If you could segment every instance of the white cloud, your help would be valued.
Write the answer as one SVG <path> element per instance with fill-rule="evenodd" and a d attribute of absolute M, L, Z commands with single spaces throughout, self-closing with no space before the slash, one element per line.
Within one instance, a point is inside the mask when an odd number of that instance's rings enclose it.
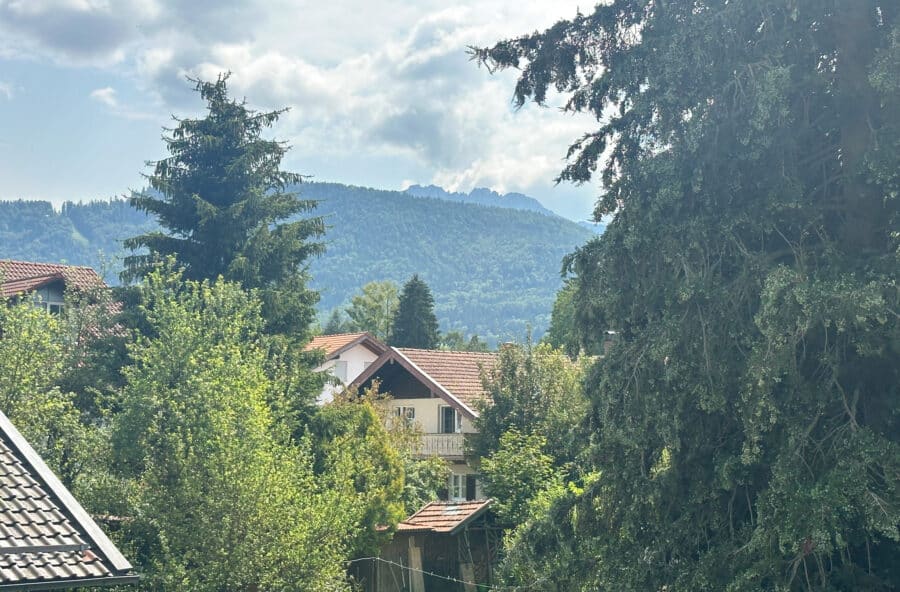
<path fill-rule="evenodd" d="M 90 94 L 90 97 L 95 100 L 106 105 L 111 108 L 118 108 L 118 102 L 115 89 L 111 87 L 105 87 L 93 90 Z"/>
<path fill-rule="evenodd" d="M 466 48 L 540 29 L 577 12 L 577 1 L 462 0 L 449 7 L 443 0 L 338 0 L 314 5 L 305 0 L 0 0 L 0 56 L 15 52 L 68 65 L 87 63 L 111 70 L 135 82 L 135 90 L 182 116 L 201 106 L 184 76 L 211 78 L 224 71 L 232 71 L 231 89 L 262 109 L 291 106 L 276 133 L 292 143 L 296 154 L 332 155 L 351 162 L 356 155 L 385 155 L 414 162 L 428 177 L 413 182 L 434 182 L 464 191 L 480 185 L 506 191 L 551 186 L 569 143 L 591 127 L 590 119 L 566 117 L 557 110 L 528 107 L 514 113 L 509 106 L 515 77 L 509 73 L 492 76 L 468 60 Z M 119 117 L 141 115 L 124 109 L 114 88 L 93 90 L 90 97 L 110 107 Z M 408 172 L 395 182 L 408 183 Z"/>
<path fill-rule="evenodd" d="M 14 89 L 12 85 L 8 83 L 0 81 L 0 97 L 4 97 L 6 100 L 12 100 L 14 95 Z"/>

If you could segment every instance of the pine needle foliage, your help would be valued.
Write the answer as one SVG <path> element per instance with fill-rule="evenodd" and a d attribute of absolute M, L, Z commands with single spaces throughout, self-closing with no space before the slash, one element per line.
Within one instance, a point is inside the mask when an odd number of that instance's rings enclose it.
<path fill-rule="evenodd" d="M 170 156 L 152 163 L 154 170 L 147 178 L 151 189 L 130 197 L 131 206 L 154 216 L 163 228 L 127 239 L 124 245 L 134 253 L 126 258 L 123 279 L 136 279 L 149 274 L 155 262 L 173 254 L 188 280 L 214 279 L 220 276 L 247 289 L 259 288 L 270 332 L 287 333 L 305 332 L 312 320 L 317 295 L 307 288 L 303 266 L 309 258 L 324 252 L 322 243 L 314 241 L 325 232 L 321 217 L 296 217 L 313 211 L 316 201 L 300 199 L 286 188 L 302 181 L 300 174 L 283 171 L 280 164 L 289 147 L 284 143 L 261 136 L 285 113 L 285 109 L 258 112 L 229 96 L 226 73 L 213 82 L 191 79 L 207 108 L 206 117 L 176 119 L 178 125 L 163 137 Z"/>
<path fill-rule="evenodd" d="M 900 583 L 900 364 L 900 294 L 897 283 L 900 255 L 900 5 L 894 0 L 696 0 L 612 0 L 547 30 L 473 51 L 476 60 L 492 69 L 519 68 L 514 102 L 547 104 L 558 90 L 568 111 L 593 114 L 599 123 L 571 146 L 560 179 L 583 183 L 600 176 L 604 190 L 595 214 L 615 216 L 604 235 L 579 249 L 567 262 L 575 278 L 576 324 L 585 341 L 599 343 L 605 330 L 616 329 L 619 339 L 586 378 L 593 468 L 601 476 L 580 494 L 560 497 L 509 555 L 508 578 L 551 590 L 889 590 Z"/>
<path fill-rule="evenodd" d="M 434 300 L 430 289 L 426 283 L 414 274 L 403 287 L 400 296 L 397 311 L 394 317 L 391 331 L 390 342 L 392 346 L 426 349 L 434 349 L 438 346 L 439 338 L 438 323 L 434 311 Z"/>

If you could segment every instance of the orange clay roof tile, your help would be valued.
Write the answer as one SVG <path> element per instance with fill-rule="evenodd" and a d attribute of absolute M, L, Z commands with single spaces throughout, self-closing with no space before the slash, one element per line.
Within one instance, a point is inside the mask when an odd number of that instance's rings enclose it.
<path fill-rule="evenodd" d="M 483 513 L 492 503 L 491 499 L 471 501 L 438 501 L 429 503 L 417 512 L 397 525 L 397 532 L 422 532 L 451 533 L 469 521 Z"/>
<path fill-rule="evenodd" d="M 383 344 L 367 332 L 357 332 L 355 333 L 348 333 L 324 335 L 320 335 L 315 337 L 308 343 L 304 349 L 308 351 L 316 349 L 322 349 L 325 353 L 325 358 L 329 359 L 351 345 L 357 342 L 361 343 L 378 354 L 382 353 L 386 348 Z"/>
<path fill-rule="evenodd" d="M 59 264 L 6 260 L 0 260 L 0 297 L 9 298 L 18 294 L 31 291 L 54 281 L 61 280 L 65 282 L 67 288 L 86 290 L 91 288 L 106 286 L 101 277 L 91 267 L 75 266 Z"/>
<path fill-rule="evenodd" d="M 481 377 L 483 372 L 489 372 L 495 368 L 499 360 L 497 353 L 466 352 L 396 348 L 415 365 L 471 409 L 475 409 L 475 403 L 486 396 Z"/>

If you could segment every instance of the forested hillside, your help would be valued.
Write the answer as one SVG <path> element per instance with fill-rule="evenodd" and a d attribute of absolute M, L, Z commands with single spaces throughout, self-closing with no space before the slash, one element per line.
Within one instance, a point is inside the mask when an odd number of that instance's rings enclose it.
<path fill-rule="evenodd" d="M 546 208 L 535 198 L 519 193 L 511 193 L 501 194 L 486 188 L 475 188 L 467 194 L 460 192 L 451 192 L 434 185 L 423 186 L 419 185 L 412 185 L 405 190 L 406 193 L 419 197 L 433 198 L 459 202 L 516 209 L 520 210 L 533 211 L 548 215 L 555 215 L 552 211 Z"/>
<path fill-rule="evenodd" d="M 523 336 L 529 323 L 538 337 L 547 327 L 555 293 L 562 284 L 558 274 L 563 256 L 592 236 L 590 232 L 562 218 L 525 211 L 416 197 L 398 191 L 385 191 L 327 183 L 308 183 L 299 187 L 304 198 L 321 200 L 315 214 L 326 217 L 326 254 L 310 264 L 311 285 L 321 292 L 320 310 L 324 314 L 347 301 L 365 282 L 388 279 L 401 283 L 417 272 L 434 292 L 437 315 L 442 329 L 474 333 L 493 341 Z M 0 202 L 0 257 L 89 265 L 104 271 L 109 281 L 115 281 L 124 253 L 120 240 L 153 228 L 153 223 L 122 200 L 84 204 L 66 203 L 58 213 L 46 202 Z"/>

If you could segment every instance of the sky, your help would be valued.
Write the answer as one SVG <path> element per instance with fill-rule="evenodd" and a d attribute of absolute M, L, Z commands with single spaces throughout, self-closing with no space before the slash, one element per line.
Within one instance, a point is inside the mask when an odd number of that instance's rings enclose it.
<path fill-rule="evenodd" d="M 142 187 L 149 162 L 164 157 L 163 126 L 174 126 L 173 118 L 202 115 L 203 105 L 186 76 L 210 79 L 230 70 L 229 89 L 257 109 L 290 108 L 270 134 L 293 145 L 282 167 L 321 180 L 387 189 L 403 189 L 416 182 L 467 192 L 476 187 L 529 194 L 564 217 L 588 220 L 599 189 L 596 185 L 553 184 L 569 144 L 594 126 L 589 116 L 563 113 L 556 104 L 515 109 L 511 103 L 515 72 L 491 74 L 468 59 L 467 48 L 547 28 L 560 19 L 575 16 L 579 4 L 568 0 L 317 0 L 0 0 L 0 199 L 45 199 L 57 204 L 69 200 L 108 199 Z"/>

